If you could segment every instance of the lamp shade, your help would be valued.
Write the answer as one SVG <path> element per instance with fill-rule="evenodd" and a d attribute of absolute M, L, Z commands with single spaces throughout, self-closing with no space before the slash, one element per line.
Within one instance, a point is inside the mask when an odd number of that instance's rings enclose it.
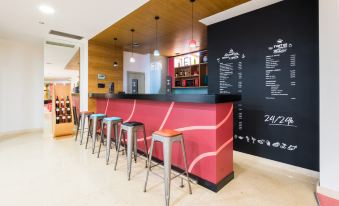
<path fill-rule="evenodd" d="M 196 47 L 196 42 L 193 38 L 191 41 L 190 39 L 189 46 L 189 47 L 194 48 Z"/>
<path fill-rule="evenodd" d="M 153 55 L 156 56 L 160 56 L 160 53 L 158 49 L 156 49 L 155 51 L 154 49 Z"/>

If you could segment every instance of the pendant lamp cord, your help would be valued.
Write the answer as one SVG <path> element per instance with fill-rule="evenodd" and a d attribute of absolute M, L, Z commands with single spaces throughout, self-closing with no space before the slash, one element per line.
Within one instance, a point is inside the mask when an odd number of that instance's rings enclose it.
<path fill-rule="evenodd" d="M 156 18 L 156 49 L 158 49 L 158 21 Z"/>
<path fill-rule="evenodd" d="M 132 43 L 131 44 L 132 56 L 133 58 L 133 52 L 134 54 L 133 49 L 133 41 L 134 43 L 133 34 L 133 29 L 132 31 Z"/>
<path fill-rule="evenodd" d="M 194 1 L 192 1 L 192 38 L 193 40 L 193 30 L 194 32 L 193 24 L 194 20 L 193 19 L 194 19 L 193 14 L 194 10 L 193 9 L 194 5 Z"/>

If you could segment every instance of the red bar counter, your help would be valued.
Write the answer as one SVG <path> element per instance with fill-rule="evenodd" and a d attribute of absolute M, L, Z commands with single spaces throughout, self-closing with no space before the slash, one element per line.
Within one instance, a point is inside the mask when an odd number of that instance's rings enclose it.
<path fill-rule="evenodd" d="M 150 146 L 151 136 L 154 131 L 167 128 L 183 132 L 184 136 L 189 172 L 192 178 L 196 179 L 199 184 L 215 192 L 219 190 L 230 181 L 234 178 L 233 167 L 233 102 L 238 101 L 242 98 L 238 95 L 163 95 L 129 94 L 120 95 L 108 94 L 96 94 L 92 93 L 89 97 L 97 99 L 96 110 L 97 113 L 104 113 L 108 116 L 117 116 L 123 118 L 124 122 L 131 121 L 139 121 L 145 124 L 148 143 Z M 184 168 L 180 144 L 173 144 L 172 165 L 173 168 L 179 170 Z M 154 145 L 153 157 L 157 160 L 162 160 L 162 146 L 159 142 Z M 138 148 L 144 150 L 143 138 L 138 138 Z"/>

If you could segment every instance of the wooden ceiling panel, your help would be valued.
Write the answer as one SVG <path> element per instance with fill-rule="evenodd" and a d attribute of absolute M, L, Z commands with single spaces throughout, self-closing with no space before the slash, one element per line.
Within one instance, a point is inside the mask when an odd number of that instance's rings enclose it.
<path fill-rule="evenodd" d="M 194 38 L 199 46 L 193 50 L 187 45 L 191 38 L 191 4 L 189 0 L 150 0 L 149 2 L 122 19 L 94 37 L 91 41 L 113 44 L 113 38 L 118 37 L 117 45 L 124 48 L 124 50 L 129 51 L 131 50 L 131 28 L 135 29 L 134 38 L 134 42 L 139 43 L 141 46 L 133 48 L 135 52 L 144 54 L 147 53 L 151 53 L 155 48 L 155 22 L 154 17 L 157 15 L 161 17 L 158 23 L 158 44 L 161 55 L 166 56 L 173 56 L 177 53 L 186 53 L 192 51 L 207 49 L 207 27 L 198 21 L 199 20 L 249 1 L 250 0 L 197 0 L 194 4 Z"/>

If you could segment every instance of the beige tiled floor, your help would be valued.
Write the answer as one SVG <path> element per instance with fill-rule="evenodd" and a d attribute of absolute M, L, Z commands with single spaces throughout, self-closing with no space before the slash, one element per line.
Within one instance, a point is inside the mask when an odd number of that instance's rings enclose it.
<path fill-rule="evenodd" d="M 127 181 L 126 172 L 126 162 L 122 157 L 119 162 L 117 171 L 113 171 L 114 153 L 111 154 L 110 166 L 105 165 L 103 152 L 99 159 L 77 143 L 71 138 L 56 140 L 51 137 L 49 128 L 47 123 L 45 132 L 0 138 L 0 205 L 7 206 L 15 205 L 26 206 L 91 206 L 95 205 L 100 206 L 108 205 L 113 206 L 137 205 L 143 206 L 164 205 L 162 180 L 158 177 L 151 174 L 147 193 L 142 192 L 145 176 L 144 160 L 139 159 L 137 165 L 133 165 L 131 181 Z M 198 185 L 193 185 L 193 195 L 189 195 L 186 187 L 182 189 L 178 187 L 179 179 L 175 180 L 172 185 L 171 198 L 171 205 L 184 206 L 192 205 L 197 206 L 201 205 L 246 206 L 291 206 L 312 206 L 317 204 L 313 194 L 318 179 L 301 175 L 293 172 L 262 164 L 251 157 L 237 153 L 235 153 L 234 162 L 236 176 L 234 180 L 216 194 Z M 161 174 L 162 170 L 159 168 L 154 170 Z"/>

